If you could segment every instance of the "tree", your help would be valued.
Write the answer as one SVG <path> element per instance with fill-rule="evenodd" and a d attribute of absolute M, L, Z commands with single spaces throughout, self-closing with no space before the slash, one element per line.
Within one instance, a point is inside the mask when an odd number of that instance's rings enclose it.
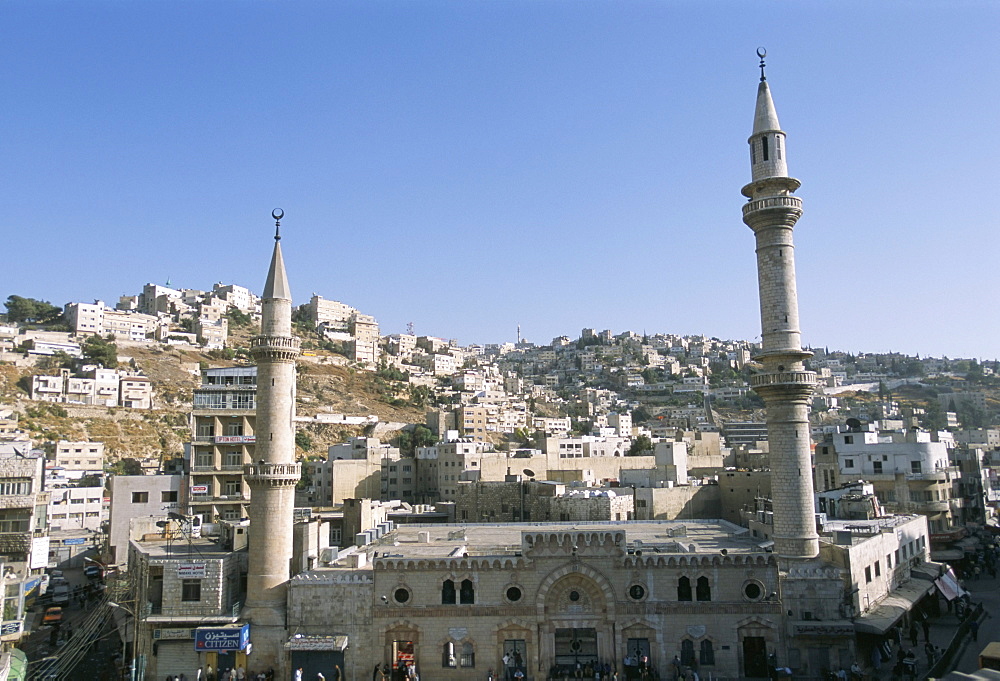
<path fill-rule="evenodd" d="M 296 431 L 295 436 L 295 445 L 305 451 L 310 451 L 313 446 L 313 441 L 310 435 L 304 431 Z"/>
<path fill-rule="evenodd" d="M 232 325 L 237 327 L 250 326 L 252 323 L 252 319 L 250 315 L 235 307 L 230 307 L 225 314 L 226 317 Z"/>
<path fill-rule="evenodd" d="M 412 443 L 414 447 L 427 447 L 432 446 L 438 441 L 432 430 L 426 426 L 421 424 L 416 426 L 413 431 Z"/>
<path fill-rule="evenodd" d="M 117 346 L 113 341 L 113 336 L 109 336 L 106 340 L 98 335 L 94 335 L 88 337 L 83 343 L 81 347 L 84 358 L 93 362 L 97 363 L 106 368 L 116 368 L 118 364 L 117 353 Z"/>
<path fill-rule="evenodd" d="M 111 465 L 111 473 L 118 475 L 143 475 L 144 473 L 140 462 L 133 458 L 123 458 Z"/>
<path fill-rule="evenodd" d="M 646 455 L 653 450 L 653 444 L 650 438 L 644 434 L 639 434 L 632 442 L 626 453 L 626 456 L 641 456 Z"/>
<path fill-rule="evenodd" d="M 20 323 L 35 323 L 42 324 L 54 321 L 61 316 L 62 310 L 48 302 L 14 295 L 10 295 L 6 300 L 7 318 L 9 322 Z"/>

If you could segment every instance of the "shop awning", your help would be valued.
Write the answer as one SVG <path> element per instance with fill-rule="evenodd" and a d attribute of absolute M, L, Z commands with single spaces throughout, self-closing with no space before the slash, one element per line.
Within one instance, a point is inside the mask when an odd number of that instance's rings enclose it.
<path fill-rule="evenodd" d="M 348 646 L 348 635 L 329 635 L 331 636 L 297 634 L 288 639 L 285 645 L 286 649 L 292 651 L 330 651 L 343 652 Z"/>
<path fill-rule="evenodd" d="M 874 608 L 856 619 L 854 624 L 856 632 L 882 635 L 886 634 L 904 614 L 911 610 L 916 603 L 934 588 L 934 584 L 923 580 L 913 580 L 894 589 Z"/>
<path fill-rule="evenodd" d="M 936 561 L 958 561 L 964 559 L 965 555 L 964 551 L 956 549 L 947 549 L 943 550 L 932 550 L 931 555 L 932 559 Z"/>
<path fill-rule="evenodd" d="M 9 669 L 6 677 L 8 681 L 24 681 L 27 677 L 27 671 L 28 661 L 24 652 L 16 648 L 12 648 L 8 651 L 9 657 Z"/>
<path fill-rule="evenodd" d="M 934 582 L 937 587 L 945 598 L 949 601 L 951 601 L 966 594 L 966 591 L 960 586 L 952 571 L 950 570 L 942 575 Z"/>

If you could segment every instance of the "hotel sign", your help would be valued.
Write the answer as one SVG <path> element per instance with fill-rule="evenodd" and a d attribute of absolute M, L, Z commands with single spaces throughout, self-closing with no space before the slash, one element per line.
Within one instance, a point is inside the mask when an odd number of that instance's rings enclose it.
<path fill-rule="evenodd" d="M 177 566 L 177 577 L 181 579 L 201 579 L 207 577 L 206 564 L 202 563 L 179 563 Z"/>
<path fill-rule="evenodd" d="M 251 435 L 242 435 L 238 436 L 214 436 L 214 444 L 251 444 L 255 443 L 255 436 Z"/>

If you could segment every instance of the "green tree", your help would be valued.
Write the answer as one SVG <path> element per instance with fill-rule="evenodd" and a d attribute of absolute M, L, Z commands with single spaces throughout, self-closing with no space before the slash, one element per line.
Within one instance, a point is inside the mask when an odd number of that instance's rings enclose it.
<path fill-rule="evenodd" d="M 313 441 L 311 436 L 306 431 L 296 431 L 295 436 L 295 445 L 305 451 L 310 451 L 313 446 Z"/>
<path fill-rule="evenodd" d="M 231 325 L 238 327 L 250 326 L 252 323 L 252 319 L 250 315 L 235 307 L 230 307 L 227 311 L 225 315 Z"/>
<path fill-rule="evenodd" d="M 10 294 L 5 303 L 8 321 L 16 323 L 32 323 L 45 324 L 56 320 L 61 316 L 62 310 L 48 302 Z"/>
<path fill-rule="evenodd" d="M 143 475 L 144 473 L 140 462 L 133 458 L 122 458 L 111 465 L 110 470 L 114 475 Z"/>
<path fill-rule="evenodd" d="M 425 425 L 420 424 L 414 427 L 412 441 L 414 447 L 428 447 L 433 445 L 437 442 L 437 438 L 431 429 Z"/>
<path fill-rule="evenodd" d="M 97 363 L 106 368 L 116 368 L 118 364 L 117 353 L 117 345 L 112 341 L 113 336 L 110 336 L 106 339 L 96 335 L 88 336 L 81 346 L 82 352 L 85 359 Z"/>
<path fill-rule="evenodd" d="M 647 455 L 653 451 L 653 444 L 650 438 L 644 434 L 639 434 L 632 442 L 626 453 L 627 456 L 640 456 Z"/>

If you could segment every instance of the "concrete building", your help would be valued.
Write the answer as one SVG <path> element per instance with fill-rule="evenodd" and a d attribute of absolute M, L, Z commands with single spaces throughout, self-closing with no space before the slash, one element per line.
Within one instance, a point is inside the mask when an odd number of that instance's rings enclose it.
<path fill-rule="evenodd" d="M 28 453 L 27 447 L 10 446 L 0 451 L 0 540 L 0 562 L 23 575 L 30 571 L 46 567 L 48 563 L 49 546 L 47 517 L 48 493 L 43 489 L 44 459 L 40 453 Z"/>
<path fill-rule="evenodd" d="M 105 452 L 105 443 L 92 441 L 70 442 L 61 440 L 54 444 L 52 454 L 46 463 L 46 469 L 53 477 L 67 481 L 77 481 L 84 476 L 97 476 L 103 478 L 104 474 Z"/>
<path fill-rule="evenodd" d="M 186 498 L 188 515 L 200 515 L 205 522 L 214 522 L 219 519 L 233 521 L 247 516 L 249 489 L 244 480 L 244 465 L 254 461 L 256 440 L 257 378 L 257 367 L 226 367 L 202 370 L 202 383 L 194 392 L 194 407 L 191 414 L 192 438 L 189 450 L 189 484 Z"/>
<path fill-rule="evenodd" d="M 138 519 L 146 519 L 146 524 L 139 523 L 138 527 L 140 532 L 152 524 L 150 520 L 163 518 L 168 512 L 180 512 L 179 500 L 181 495 L 183 475 L 137 475 L 133 476 L 118 475 L 109 477 L 108 486 L 110 501 L 108 539 L 108 550 L 111 564 L 120 565 L 125 564 L 128 558 L 129 540 L 141 538 L 141 533 L 132 533 L 134 521 Z"/>

